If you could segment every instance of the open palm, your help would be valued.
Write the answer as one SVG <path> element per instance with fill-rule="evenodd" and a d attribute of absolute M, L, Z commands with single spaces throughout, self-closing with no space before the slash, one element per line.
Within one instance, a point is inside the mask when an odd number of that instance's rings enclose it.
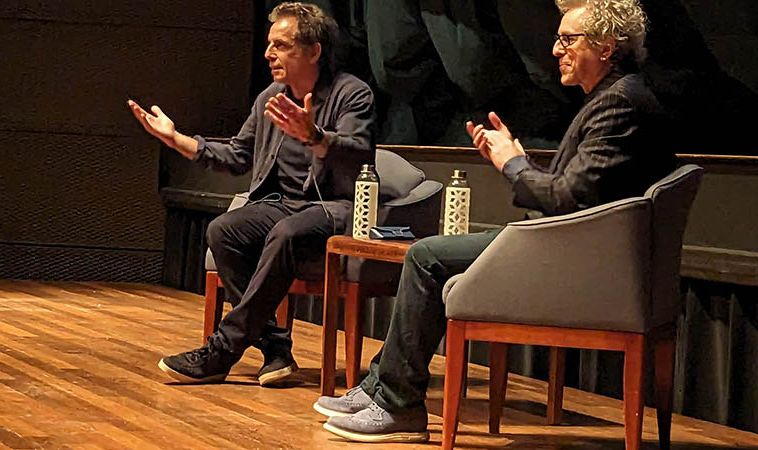
<path fill-rule="evenodd" d="M 141 124 L 147 132 L 159 139 L 170 147 L 174 147 L 175 127 L 174 122 L 166 115 L 162 111 L 159 107 L 155 105 L 151 107 L 152 114 L 146 111 L 134 101 L 130 100 L 127 102 L 133 114 Z"/>

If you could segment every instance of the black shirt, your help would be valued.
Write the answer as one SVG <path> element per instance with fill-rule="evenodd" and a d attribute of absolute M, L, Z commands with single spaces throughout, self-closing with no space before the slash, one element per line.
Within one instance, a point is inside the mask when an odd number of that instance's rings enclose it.
<path fill-rule="evenodd" d="M 312 158 L 312 153 L 309 148 L 293 138 L 285 134 L 276 159 L 276 164 L 277 168 L 276 172 L 278 181 L 279 189 L 285 198 L 296 199 L 306 199 L 304 188 Z"/>

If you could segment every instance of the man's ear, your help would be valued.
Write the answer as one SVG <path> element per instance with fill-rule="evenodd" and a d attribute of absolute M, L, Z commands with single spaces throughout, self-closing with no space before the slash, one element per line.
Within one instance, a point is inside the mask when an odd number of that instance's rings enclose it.
<path fill-rule="evenodd" d="M 601 52 L 600 56 L 602 60 L 610 60 L 616 49 L 616 44 L 615 40 L 610 40 L 601 45 Z"/>
<path fill-rule="evenodd" d="M 321 44 L 317 42 L 311 46 L 312 51 L 312 55 L 310 56 L 309 60 L 311 64 L 316 64 L 318 61 L 320 57 L 322 52 L 322 48 Z"/>

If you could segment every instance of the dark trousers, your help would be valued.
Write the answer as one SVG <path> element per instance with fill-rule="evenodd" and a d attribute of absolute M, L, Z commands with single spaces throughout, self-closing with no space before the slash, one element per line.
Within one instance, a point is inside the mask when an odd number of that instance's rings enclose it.
<path fill-rule="evenodd" d="M 317 257 L 323 258 L 326 241 L 331 234 L 344 232 L 344 220 L 335 221 L 331 215 L 327 216 L 321 205 L 309 202 L 283 199 L 276 201 L 263 201 L 248 204 L 219 216 L 208 225 L 207 238 L 216 263 L 218 272 L 233 308 L 221 321 L 218 331 L 210 337 L 214 345 L 234 353 L 241 354 L 251 346 L 259 347 L 266 355 L 291 350 L 292 342 L 289 330 L 276 326 L 275 312 L 294 279 L 298 263 Z"/>
<path fill-rule="evenodd" d="M 448 279 L 466 270 L 497 235 L 500 230 L 459 236 L 435 236 L 423 239 L 411 246 L 406 256 L 387 337 L 381 350 L 372 360 L 367 377 L 361 383 L 362 389 L 382 407 L 390 411 L 423 405 L 430 377 L 428 366 L 446 330 L 445 308 L 442 299 L 442 289 Z"/>

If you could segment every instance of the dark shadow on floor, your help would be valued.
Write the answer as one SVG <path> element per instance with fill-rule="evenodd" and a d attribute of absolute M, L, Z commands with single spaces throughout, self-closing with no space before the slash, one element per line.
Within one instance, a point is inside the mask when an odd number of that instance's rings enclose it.
<path fill-rule="evenodd" d="M 519 411 L 534 416 L 526 423 L 532 425 L 544 425 L 546 420 L 546 404 L 525 400 L 506 400 L 501 423 L 506 424 L 509 414 L 508 409 Z M 461 404 L 461 415 L 467 423 L 488 423 L 489 417 L 489 403 L 488 399 L 479 398 L 475 399 L 465 398 Z M 608 426 L 619 426 L 619 424 L 592 416 L 571 411 L 564 410 L 561 426 L 593 426 L 597 427 Z M 442 399 L 428 399 L 426 403 L 430 413 L 442 416 Z M 521 423 L 524 418 L 519 418 Z"/>
<path fill-rule="evenodd" d="M 456 440 L 456 448 L 503 448 L 509 450 L 532 450 L 536 449 L 545 450 L 625 450 L 623 439 L 608 438 L 565 436 L 554 436 L 543 434 L 526 435 L 522 434 L 515 435 L 506 433 L 498 435 L 489 435 L 485 433 L 471 433 L 465 431 L 457 433 L 461 439 Z M 671 450 L 706 450 L 743 449 L 757 450 L 758 446 L 739 446 L 672 442 Z M 493 441 L 492 445 L 478 443 L 474 445 L 466 445 L 465 436 L 492 436 Z M 647 440 L 642 443 L 641 450 L 659 450 L 658 441 Z M 504 445 L 501 438 L 499 443 L 497 437 L 506 438 L 510 442 Z M 565 442 L 569 439 L 573 442 Z"/>

